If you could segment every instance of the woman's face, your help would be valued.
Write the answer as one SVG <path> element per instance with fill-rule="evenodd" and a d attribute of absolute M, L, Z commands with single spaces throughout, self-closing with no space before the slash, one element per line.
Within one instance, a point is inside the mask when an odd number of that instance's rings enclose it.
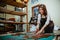
<path fill-rule="evenodd" d="M 43 16 L 44 11 L 43 8 L 39 8 L 40 15 L 41 13 Z"/>

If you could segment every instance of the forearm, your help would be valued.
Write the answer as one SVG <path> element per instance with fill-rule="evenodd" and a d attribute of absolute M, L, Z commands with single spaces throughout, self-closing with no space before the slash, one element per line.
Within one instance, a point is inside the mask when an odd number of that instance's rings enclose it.
<path fill-rule="evenodd" d="M 41 29 L 40 31 L 42 32 L 47 26 L 48 25 L 44 25 Z"/>
<path fill-rule="evenodd" d="M 41 28 L 42 29 L 37 32 L 38 34 L 43 32 L 44 28 L 45 27 Z"/>
<path fill-rule="evenodd" d="M 45 27 L 47 27 L 47 25 L 45 25 L 36 33 L 38 34 L 43 32 Z"/>

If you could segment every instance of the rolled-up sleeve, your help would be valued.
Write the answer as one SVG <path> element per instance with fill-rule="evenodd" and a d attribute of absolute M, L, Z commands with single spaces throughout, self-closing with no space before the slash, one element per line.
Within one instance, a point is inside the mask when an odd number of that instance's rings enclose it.
<path fill-rule="evenodd" d="M 41 16 L 39 13 L 37 23 L 40 24 Z"/>
<path fill-rule="evenodd" d="M 37 24 L 37 28 L 39 28 L 39 26 L 41 18 L 41 14 L 39 14 L 38 17 Z"/>

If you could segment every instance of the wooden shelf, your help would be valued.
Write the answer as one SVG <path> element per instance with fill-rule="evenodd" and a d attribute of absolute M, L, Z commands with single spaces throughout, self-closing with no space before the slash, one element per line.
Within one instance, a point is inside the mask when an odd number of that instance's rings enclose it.
<path fill-rule="evenodd" d="M 0 12 L 7 13 L 5 14 L 10 14 L 22 16 L 26 15 L 27 14 L 23 12 L 11 11 L 6 9 L 2 7 L 0 7 Z"/>
<path fill-rule="evenodd" d="M 21 8 L 28 6 L 24 3 L 22 2 L 19 3 L 12 0 L 1 0 L 2 3 L 14 6 L 18 7 L 22 7 Z"/>
<path fill-rule="evenodd" d="M 4 20 L 0 20 L 0 23 L 11 24 L 28 24 L 25 22 L 9 22 Z"/>

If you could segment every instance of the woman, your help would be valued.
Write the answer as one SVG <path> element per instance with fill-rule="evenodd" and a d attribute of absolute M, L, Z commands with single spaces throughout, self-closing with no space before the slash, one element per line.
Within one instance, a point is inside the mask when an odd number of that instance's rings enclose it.
<path fill-rule="evenodd" d="M 53 27 L 54 27 L 54 25 L 53 22 L 51 20 L 50 16 L 47 14 L 47 9 L 46 9 L 46 6 L 44 4 L 40 4 L 40 6 L 39 6 L 39 14 L 38 13 L 37 30 L 40 30 L 36 33 L 36 36 L 37 34 L 43 33 L 44 30 L 44 33 L 53 33 Z M 52 23 L 53 25 L 51 25 Z M 51 25 L 51 26 L 50 25 Z"/>

